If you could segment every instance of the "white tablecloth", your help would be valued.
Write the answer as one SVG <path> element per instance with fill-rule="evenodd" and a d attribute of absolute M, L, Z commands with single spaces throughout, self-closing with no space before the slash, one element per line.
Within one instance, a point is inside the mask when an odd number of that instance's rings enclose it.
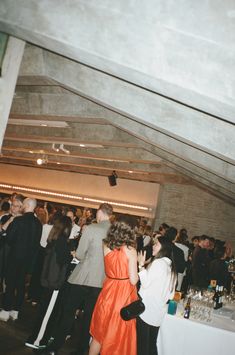
<path fill-rule="evenodd" d="M 158 339 L 158 354 L 161 355 L 230 355 L 235 354 L 235 322 L 230 319 L 219 316 L 213 316 L 211 323 L 200 323 L 193 320 L 183 318 L 178 315 L 173 316 L 167 314 L 160 328 Z"/>

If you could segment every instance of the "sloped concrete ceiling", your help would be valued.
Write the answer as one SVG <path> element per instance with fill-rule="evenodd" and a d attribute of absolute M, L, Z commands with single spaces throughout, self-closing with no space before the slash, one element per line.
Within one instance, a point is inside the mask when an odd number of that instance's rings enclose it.
<path fill-rule="evenodd" d="M 97 1 L 56 1 L 46 1 L 2 0 L 0 4 L 0 30 L 33 44 L 26 46 L 4 142 L 1 161 L 26 165 L 35 164 L 35 154 L 47 154 L 52 168 L 109 175 L 111 170 L 117 170 L 123 177 L 163 183 L 174 181 L 181 183 L 195 183 L 231 203 L 235 202 L 235 103 L 234 99 L 235 87 L 235 28 L 234 20 L 235 6 L 232 1 L 211 0 L 204 3 L 192 1 L 124 1 L 112 2 L 103 0 Z M 70 155 L 52 150 L 52 143 L 64 143 L 70 151 Z M 43 121 L 68 123 L 66 128 L 43 126 Z"/>

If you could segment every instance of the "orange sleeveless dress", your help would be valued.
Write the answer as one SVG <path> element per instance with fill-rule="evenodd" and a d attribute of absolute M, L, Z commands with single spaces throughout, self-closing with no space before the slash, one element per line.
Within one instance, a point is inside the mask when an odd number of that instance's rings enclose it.
<path fill-rule="evenodd" d="M 135 319 L 127 321 L 122 320 L 120 313 L 120 309 L 137 299 L 137 295 L 136 286 L 131 285 L 128 274 L 128 261 L 123 247 L 119 249 L 121 250 L 115 249 L 107 254 L 104 259 L 105 265 L 106 278 L 101 292 L 96 303 L 91 322 L 90 333 L 101 345 L 100 355 L 137 355 L 136 326 L 136 321 Z"/>

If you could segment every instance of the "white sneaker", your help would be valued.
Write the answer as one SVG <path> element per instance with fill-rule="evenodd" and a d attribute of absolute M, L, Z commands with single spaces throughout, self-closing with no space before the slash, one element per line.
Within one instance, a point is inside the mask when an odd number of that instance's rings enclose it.
<path fill-rule="evenodd" d="M 10 316 L 10 312 L 9 311 L 1 310 L 0 313 L 0 320 L 7 322 L 8 321 Z"/>
<path fill-rule="evenodd" d="M 9 312 L 11 313 L 9 315 L 11 319 L 15 321 L 16 320 L 18 319 L 18 313 L 20 312 L 13 310 Z"/>

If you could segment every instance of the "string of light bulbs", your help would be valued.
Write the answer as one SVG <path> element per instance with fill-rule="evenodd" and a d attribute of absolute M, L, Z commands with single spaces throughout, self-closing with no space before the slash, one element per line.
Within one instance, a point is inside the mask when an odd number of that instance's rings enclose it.
<path fill-rule="evenodd" d="M 113 201 L 98 199 L 82 196 L 69 194 L 65 194 L 57 192 L 40 189 L 32 188 L 28 188 L 23 186 L 19 186 L 8 184 L 0 183 L 0 188 L 2 188 L 8 190 L 18 191 L 23 193 L 24 192 L 34 193 L 38 195 L 46 196 L 57 197 L 65 198 L 77 201 L 81 201 L 81 200 L 89 202 L 98 203 L 96 204 L 105 203 L 109 203 L 114 206 L 121 207 L 143 211 L 151 211 L 151 208 L 145 206 L 141 206 L 124 203 Z"/>

